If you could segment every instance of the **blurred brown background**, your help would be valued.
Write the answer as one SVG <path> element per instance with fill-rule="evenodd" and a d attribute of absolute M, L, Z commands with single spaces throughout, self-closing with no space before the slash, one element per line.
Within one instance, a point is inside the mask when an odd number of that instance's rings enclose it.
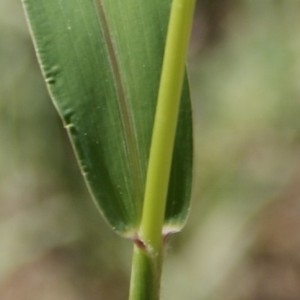
<path fill-rule="evenodd" d="M 162 289 L 163 299 L 182 300 L 300 300 L 300 166 L 300 0 L 204 0 L 198 1 L 190 50 L 190 75 L 195 117 L 195 180 L 191 215 L 185 230 L 171 240 L 165 264 Z M 126 300 L 130 271 L 131 245 L 114 234 L 98 215 L 83 183 L 62 125 L 50 101 L 41 76 L 19 0 L 0 0 L 0 300 L 100 300 Z"/>

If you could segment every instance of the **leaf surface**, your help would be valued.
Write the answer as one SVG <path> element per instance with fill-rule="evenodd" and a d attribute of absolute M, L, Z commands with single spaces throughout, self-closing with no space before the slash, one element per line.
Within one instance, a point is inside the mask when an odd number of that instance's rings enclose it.
<path fill-rule="evenodd" d="M 23 0 L 41 67 L 54 103 L 70 136 L 81 170 L 96 203 L 105 218 L 117 232 L 125 236 L 134 236 L 140 224 L 147 167 L 156 102 L 170 7 L 170 1 L 153 0 L 149 1 L 127 0 Z M 192 165 L 192 124 L 190 100 L 187 81 L 185 81 L 176 138 L 166 214 L 166 227 L 176 231 L 183 225 L 188 209 L 190 196 Z"/>

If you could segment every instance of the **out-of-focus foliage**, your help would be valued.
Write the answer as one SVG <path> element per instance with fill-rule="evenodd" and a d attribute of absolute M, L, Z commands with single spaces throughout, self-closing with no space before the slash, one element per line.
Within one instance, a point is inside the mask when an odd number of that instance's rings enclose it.
<path fill-rule="evenodd" d="M 199 10 L 195 20 L 194 38 L 191 47 L 190 68 L 196 125 L 196 176 L 191 215 L 186 229 L 175 238 L 166 260 L 163 288 L 164 298 L 178 300 L 299 299 L 300 270 L 298 270 L 300 244 L 297 231 L 299 227 L 300 163 L 298 158 L 300 135 L 300 1 L 256 0 L 226 1 L 198 1 Z M 48 299 L 126 299 L 130 259 L 130 244 L 116 237 L 98 217 L 82 183 L 67 138 L 47 96 L 24 20 L 21 5 L 17 0 L 1 0 L 0 5 L 0 241 L 0 300 L 44 299 L 47 293 Z"/>

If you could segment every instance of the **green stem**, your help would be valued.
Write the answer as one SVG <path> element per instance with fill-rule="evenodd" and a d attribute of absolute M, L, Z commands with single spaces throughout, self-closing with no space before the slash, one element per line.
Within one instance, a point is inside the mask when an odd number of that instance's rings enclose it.
<path fill-rule="evenodd" d="M 151 146 L 148 167 L 143 210 L 141 224 L 139 234 L 134 252 L 131 284 L 130 291 L 130 300 L 155 300 L 159 299 L 159 291 L 162 259 L 163 243 L 162 231 L 163 227 L 172 157 L 182 90 L 182 86 L 185 69 L 185 63 L 195 4 L 195 0 L 173 0 L 171 10 L 166 43 L 159 90 Z"/>
<path fill-rule="evenodd" d="M 161 261 L 162 257 L 158 255 L 155 259 L 148 254 L 146 250 L 136 245 L 135 244 L 134 248 L 131 279 L 130 292 L 130 300 L 150 300 L 159 299 L 160 273 L 161 275 Z"/>

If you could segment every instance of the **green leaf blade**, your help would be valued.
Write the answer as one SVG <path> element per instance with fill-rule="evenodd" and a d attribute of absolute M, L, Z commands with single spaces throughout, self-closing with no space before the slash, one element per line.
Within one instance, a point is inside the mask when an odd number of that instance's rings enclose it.
<path fill-rule="evenodd" d="M 168 21 L 169 5 L 168 1 L 104 0 L 52 0 L 23 0 L 26 9 L 40 63 L 54 103 L 62 118 L 69 134 L 83 174 L 97 205 L 106 219 L 117 232 L 126 236 L 134 236 L 139 227 L 148 159 L 164 45 L 165 34 Z M 181 119 L 177 134 L 166 218 L 166 224 L 180 227 L 185 219 L 190 196 L 191 175 L 191 122 L 189 93 L 186 85 L 183 95 Z"/>
<path fill-rule="evenodd" d="M 185 79 L 183 86 L 181 105 L 179 113 L 179 120 L 176 133 L 173 157 L 170 179 L 166 211 L 165 218 L 164 233 L 167 234 L 180 231 L 185 224 L 189 211 L 192 186 L 193 168 L 193 137 L 192 116 L 192 112 L 189 89 L 187 79 Z"/>

